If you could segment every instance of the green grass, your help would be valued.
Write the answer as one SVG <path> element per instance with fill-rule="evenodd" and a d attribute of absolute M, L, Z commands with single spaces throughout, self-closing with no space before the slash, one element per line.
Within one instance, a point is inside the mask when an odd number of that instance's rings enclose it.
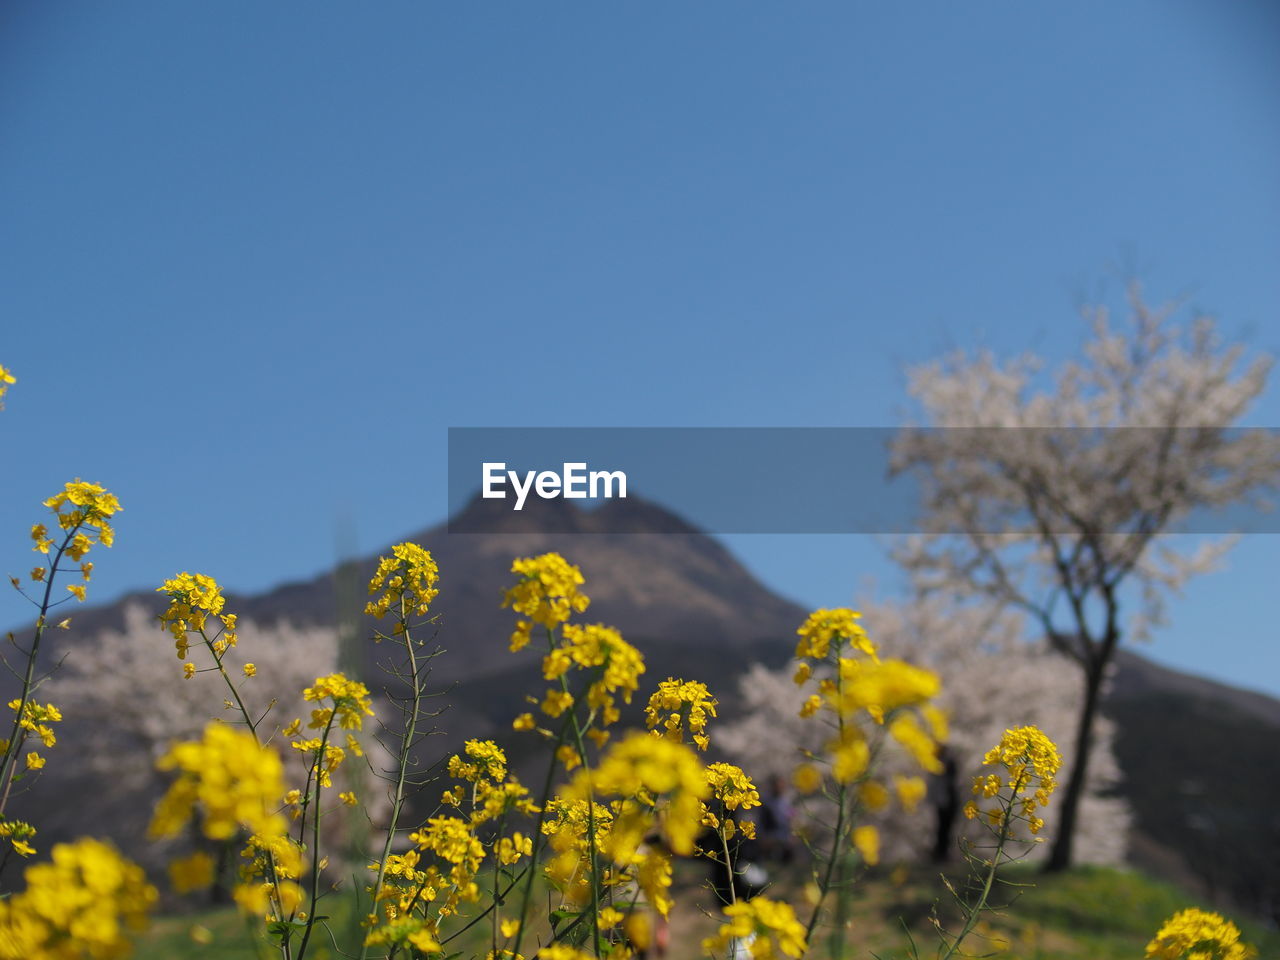
<path fill-rule="evenodd" d="M 1045 876 L 1026 868 L 1010 870 L 994 911 L 966 945 L 967 954 L 999 960 L 1136 960 L 1160 924 L 1175 911 L 1200 904 L 1173 886 L 1132 871 L 1106 868 L 1079 868 L 1066 874 Z M 929 919 L 936 901 L 945 922 L 954 929 L 945 906 L 946 894 L 934 871 L 922 866 L 911 870 L 871 875 L 860 883 L 846 957 L 898 960 L 906 956 L 900 918 L 906 921 L 924 959 L 933 956 L 937 940 Z M 231 909 L 220 909 L 158 919 L 149 935 L 138 946 L 136 960 L 243 960 L 256 957 L 242 919 Z M 699 940 L 714 931 L 711 894 L 701 886 L 704 872 L 686 866 L 677 873 L 677 906 L 672 925 L 671 959 L 684 960 L 700 956 Z M 1280 956 L 1280 936 L 1238 916 L 1232 916 L 1264 958 Z M 337 960 L 340 956 L 323 936 L 309 957 Z M 336 898 L 329 901 L 337 929 L 344 930 L 346 905 Z M 787 890 L 798 890 L 798 883 L 783 881 L 772 894 L 799 903 L 800 897 L 786 897 Z M 192 928 L 201 928 L 213 936 L 209 944 L 192 940 Z M 487 935 L 472 945 L 480 958 L 488 948 Z M 815 959 L 826 955 L 824 938 L 810 954 Z"/>

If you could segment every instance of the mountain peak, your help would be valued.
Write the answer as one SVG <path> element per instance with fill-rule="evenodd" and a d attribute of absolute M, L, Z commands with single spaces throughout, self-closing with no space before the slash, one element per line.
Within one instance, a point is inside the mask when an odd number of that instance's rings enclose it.
<path fill-rule="evenodd" d="M 513 509 L 509 500 L 483 499 L 478 492 L 467 504 L 449 518 L 446 526 L 449 534 L 494 535 L 523 533 L 562 534 L 701 534 L 700 530 L 667 508 L 638 496 L 606 500 L 599 505 L 582 505 L 559 498 L 552 499 L 530 498 L 519 512 Z"/>

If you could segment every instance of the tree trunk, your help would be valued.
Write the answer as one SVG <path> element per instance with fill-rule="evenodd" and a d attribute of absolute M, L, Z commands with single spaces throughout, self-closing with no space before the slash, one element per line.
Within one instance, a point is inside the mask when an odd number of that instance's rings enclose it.
<path fill-rule="evenodd" d="M 1103 655 L 1089 662 L 1085 670 L 1085 699 L 1078 723 L 1072 767 L 1061 801 L 1061 814 L 1049 858 L 1045 866 L 1045 872 L 1058 872 L 1070 868 L 1080 803 L 1084 794 L 1091 751 L 1093 744 L 1095 719 L 1100 702 L 1102 685 L 1110 652 L 1114 650 L 1114 642 L 1103 644 Z"/>
<path fill-rule="evenodd" d="M 959 770 L 957 760 L 949 749 L 943 747 L 942 756 L 945 771 L 940 775 L 941 783 L 941 796 L 936 806 L 937 824 L 934 843 L 931 852 L 931 861 L 936 864 L 946 863 L 951 859 L 956 825 L 962 807 L 958 782 Z"/>

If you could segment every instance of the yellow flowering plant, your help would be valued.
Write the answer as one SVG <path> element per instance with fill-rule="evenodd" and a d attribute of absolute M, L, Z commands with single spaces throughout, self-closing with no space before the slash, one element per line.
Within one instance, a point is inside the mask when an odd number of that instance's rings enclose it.
<path fill-rule="evenodd" d="M 54 726 L 64 718 L 58 706 L 35 699 L 38 686 L 53 672 L 42 667 L 40 654 L 48 627 L 69 628 L 71 618 L 56 619 L 55 609 L 72 600 L 84 603 L 94 564 L 86 558 L 96 546 L 109 547 L 114 543 L 113 517 L 122 510 L 119 500 L 102 486 L 76 478 L 43 502 L 52 522 L 37 522 L 31 529 L 32 550 L 41 556 L 28 575 L 29 587 L 18 576 L 10 576 L 10 585 L 36 608 L 34 627 L 26 647 L 11 632 L 6 639 L 22 658 L 18 665 L 0 657 L 7 670 L 20 681 L 19 695 L 7 703 L 13 717 L 6 737 L 0 741 L 0 837 L 4 842 L 0 868 L 15 854 L 23 858 L 36 857 L 36 825 L 6 815 L 15 784 L 46 767 L 46 754 L 58 742 Z M 47 861 L 31 863 L 23 869 L 21 888 L 0 887 L 0 960 L 53 960 L 65 957 L 123 958 L 132 952 L 132 940 L 146 930 L 158 893 L 139 868 L 109 844 L 88 837 L 54 845 Z M 0 365 L 0 398 L 17 382 L 11 371 Z M 67 596 L 55 592 L 62 575 L 74 571 L 76 581 L 66 586 Z"/>
<path fill-rule="evenodd" d="M 1258 954 L 1253 947 L 1243 942 L 1239 928 L 1219 914 L 1189 907 L 1168 918 L 1145 948 L 1144 956 L 1149 960 L 1250 960 Z"/>
<path fill-rule="evenodd" d="M 829 834 L 821 849 L 809 844 L 815 866 L 812 877 L 813 903 L 804 931 L 810 940 L 834 898 L 830 929 L 831 951 L 836 954 L 847 923 L 852 882 L 860 869 L 878 863 L 880 842 L 876 826 L 859 822 L 866 810 L 884 807 L 891 795 L 876 775 L 881 752 L 894 740 L 924 772 L 939 773 L 938 746 L 946 737 L 946 719 L 931 703 L 941 689 L 940 679 L 932 672 L 895 659 L 882 660 L 857 611 L 843 608 L 815 610 L 797 630 L 795 684 L 809 693 L 799 714 L 826 729 L 826 752 L 808 754 L 794 772 L 798 792 L 812 803 L 828 804 L 835 809 Z"/>
<path fill-rule="evenodd" d="M 42 503 L 51 512 L 54 529 L 42 522 L 32 525 L 33 551 L 41 555 L 41 562 L 30 571 L 29 579 L 36 592 L 30 593 L 20 577 L 10 576 L 10 585 L 37 609 L 30 646 L 24 648 L 11 633 L 8 639 L 24 660 L 20 667 L 3 660 L 9 671 L 21 678 L 21 694 L 7 705 L 14 713 L 8 736 L 0 742 L 0 824 L 7 822 L 5 813 L 15 781 L 44 767 L 47 758 L 31 746 L 34 739 L 45 749 L 53 747 L 57 740 L 49 724 L 62 718 L 54 704 L 38 704 L 32 697 L 42 678 L 38 666 L 41 646 L 55 609 L 73 599 L 84 603 L 94 564 L 86 558 L 95 546 L 111 547 L 115 536 L 111 520 L 122 508 L 117 497 L 98 484 L 76 479 Z M 72 570 L 78 575 L 77 581 L 66 586 L 69 596 L 61 596 L 54 591 L 60 576 Z M 0 387 L 16 381 L 5 370 Z M 32 852 L 29 845 L 15 850 L 26 857 Z M 68 617 L 55 624 L 65 629 L 71 623 Z"/>
<path fill-rule="evenodd" d="M 540 792 L 533 793 L 511 774 L 507 751 L 494 740 L 470 739 L 441 766 L 450 781 L 435 812 L 411 828 L 399 822 L 427 777 L 414 774 L 413 746 L 421 739 L 428 663 L 438 652 L 416 637 L 438 592 L 438 567 L 425 549 L 402 543 L 377 565 L 366 613 L 391 626 L 376 630 L 374 640 L 395 642 L 403 656 L 391 673 L 402 689 L 403 722 L 393 768 L 385 774 L 393 802 L 382 851 L 366 861 L 370 876 L 361 957 L 441 958 L 458 953 L 459 938 L 483 924 L 492 960 L 526 956 L 524 945 L 536 936 L 536 956 L 556 960 L 630 957 L 653 941 L 653 920 L 672 911 L 672 857 L 701 854 L 733 872 L 735 842 L 752 836 L 760 795 L 747 771 L 726 762 L 703 763 L 718 702 L 703 683 L 670 677 L 656 685 L 643 710 L 645 730 L 613 735 L 623 708 L 639 690 L 645 659 L 615 628 L 573 620 L 590 605 L 581 571 L 555 553 L 520 559 L 512 566 L 518 579 L 503 600 L 519 617 L 510 641 L 513 652 L 537 645 L 542 691 L 511 726 L 546 743 L 549 761 Z M 786 901 L 763 895 L 740 898 L 732 881 L 716 932 L 701 943 L 706 954 L 798 959 L 810 954 L 824 922 L 831 956 L 846 955 L 845 925 L 854 879 L 880 859 L 881 835 L 862 815 L 895 802 L 911 811 L 926 793 L 921 775 L 877 775 L 879 755 L 892 744 L 924 774 L 936 773 L 947 720 L 931 703 L 941 690 L 938 676 L 904 661 L 882 658 L 853 610 L 822 610 L 798 630 L 796 682 L 810 691 L 801 714 L 825 730 L 825 749 L 804 755 L 794 780 L 811 802 L 831 805 L 835 825 L 814 854 L 813 897 L 805 919 Z M 302 696 L 315 705 L 308 722 L 296 719 L 279 734 L 310 761 L 303 786 L 288 790 L 273 782 L 281 808 L 299 825 L 295 836 L 279 827 L 279 810 L 263 820 L 201 802 L 199 781 L 182 745 L 164 762 L 183 771 L 156 813 L 160 823 L 200 810 L 204 834 L 248 834 L 236 899 L 248 913 L 262 913 L 283 959 L 306 956 L 319 923 L 322 800 L 347 756 L 361 749 L 352 735 L 373 712 L 369 689 L 342 673 L 317 678 Z M 985 910 L 999 869 L 1017 858 L 1013 847 L 1037 840 L 1061 760 L 1053 743 L 1034 727 L 1011 728 L 986 756 L 966 813 L 988 827 L 992 850 L 965 849 L 976 876 L 963 896 L 948 884 L 964 920 L 955 935 L 938 926 L 942 960 L 957 956 Z M 200 639 L 218 668 L 227 630 L 216 584 L 193 579 L 163 618 L 168 629 L 182 620 L 184 635 L 216 616 L 223 628 Z M 1217 936 L 1222 960 L 1244 960 L 1227 925 L 1173 918 L 1152 942 L 1148 956 L 1200 958 L 1205 939 Z M 198 852 L 170 866 L 175 890 L 207 885 L 213 864 Z M 343 790 L 329 808 L 360 804 L 358 793 Z M 246 716 L 245 753 L 261 733 Z M 537 910 L 539 881 L 555 894 Z M 223 738 L 230 727 L 217 724 L 205 737 Z"/>

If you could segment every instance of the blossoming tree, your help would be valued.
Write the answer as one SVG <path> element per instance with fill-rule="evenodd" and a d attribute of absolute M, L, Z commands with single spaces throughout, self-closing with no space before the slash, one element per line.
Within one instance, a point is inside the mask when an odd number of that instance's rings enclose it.
<path fill-rule="evenodd" d="M 1057 870 L 1069 865 L 1095 741 L 1101 688 L 1123 634 L 1140 637 L 1161 620 L 1163 596 L 1212 566 L 1231 541 L 1188 543 L 1163 536 L 1208 510 L 1249 502 L 1280 482 L 1280 437 L 1275 432 L 1232 430 L 1264 388 L 1271 360 L 1261 356 L 1246 364 L 1242 345 L 1223 346 L 1210 318 L 1179 325 L 1175 306 L 1151 307 L 1135 284 L 1128 293 L 1128 323 L 1114 324 L 1105 307 L 1086 311 L 1093 328 L 1082 359 L 1065 363 L 1047 388 L 1037 376 L 1040 360 L 1030 355 L 1003 364 L 987 352 L 961 353 L 909 370 L 909 388 L 923 411 L 925 428 L 903 430 L 894 449 L 895 469 L 912 474 L 921 487 L 923 534 L 903 539 L 895 554 L 924 588 L 985 598 L 1026 612 L 1040 632 L 1081 669 L 1084 681 L 1058 832 L 1048 866 Z M 1125 624 L 1120 605 L 1132 586 L 1141 598 L 1138 615 Z"/>

